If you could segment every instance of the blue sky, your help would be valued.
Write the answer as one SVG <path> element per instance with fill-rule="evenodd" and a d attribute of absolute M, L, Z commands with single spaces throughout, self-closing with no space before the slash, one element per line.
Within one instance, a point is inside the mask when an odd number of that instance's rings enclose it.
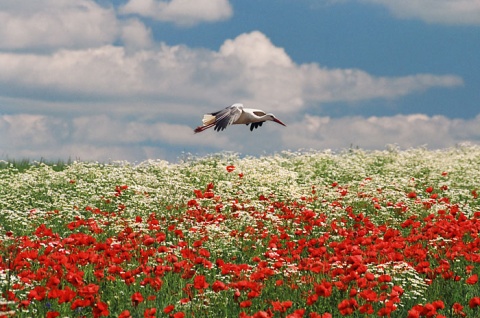
<path fill-rule="evenodd" d="M 392 143 L 402 148 L 426 146 L 433 149 L 449 147 L 464 143 L 480 145 L 480 1 L 468 0 L 258 0 L 125 0 L 121 1 L 65 0 L 5 0 L 0 3 L 0 17 L 4 26 L 0 31 L 0 158 L 111 160 L 139 161 L 158 158 L 173 161 L 187 153 L 202 155 L 223 151 L 233 151 L 246 155 L 259 155 L 297 149 L 340 150 L 353 146 L 369 149 L 383 149 Z M 242 126 L 233 126 L 220 133 L 208 130 L 200 134 L 192 134 L 204 113 L 218 110 L 236 102 L 275 113 L 288 127 L 268 123 L 253 132 Z"/>

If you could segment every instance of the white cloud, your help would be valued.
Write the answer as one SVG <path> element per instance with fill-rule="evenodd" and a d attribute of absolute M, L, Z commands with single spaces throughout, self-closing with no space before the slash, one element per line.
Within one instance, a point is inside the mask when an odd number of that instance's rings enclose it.
<path fill-rule="evenodd" d="M 284 146 L 295 149 L 299 148 L 330 149 L 347 148 L 352 145 L 365 149 L 381 149 L 390 144 L 397 144 L 403 148 L 416 147 L 426 145 L 431 148 L 441 148 L 453 146 L 460 143 L 468 142 L 480 144 L 480 115 L 472 119 L 452 119 L 442 116 L 434 116 L 430 117 L 422 114 L 414 114 L 410 115 L 398 115 L 386 117 L 351 117 L 335 118 L 312 116 L 306 115 L 302 121 L 290 125 L 289 133 L 283 133 Z"/>
<path fill-rule="evenodd" d="M 113 8 L 103 8 L 93 1 L 89 0 L 79 0 L 75 1 L 65 0 L 37 0 L 33 1 L 15 0 L 3 0 L 0 4 L 0 20 L 2 24 L 0 31 L 0 49 L 23 49 L 27 48 L 44 49 L 61 47 L 74 48 L 79 48 L 102 45 L 112 43 L 117 36 L 119 25 Z"/>
<path fill-rule="evenodd" d="M 57 119 L 53 120 L 43 116 L 24 114 L 19 115 L 5 115 L 0 117 L 0 130 L 2 137 L 2 143 L 0 148 L 7 149 L 14 145 L 20 148 L 27 148 L 31 146 L 36 149 L 36 145 L 42 145 L 56 139 L 57 134 L 59 130 L 65 130 L 66 127 Z"/>
<path fill-rule="evenodd" d="M 283 112 L 294 112 L 305 106 L 306 102 L 356 101 L 377 98 L 393 98 L 434 87 L 451 87 L 463 84 L 459 76 L 422 74 L 400 77 L 378 77 L 356 69 L 329 69 L 315 64 L 295 64 L 283 49 L 275 46 L 263 33 L 255 32 L 243 34 L 232 40 L 226 40 L 218 51 L 213 51 L 161 44 L 151 49 L 138 50 L 131 52 L 122 47 L 108 45 L 83 50 L 60 50 L 50 54 L 32 54 L 0 53 L 0 94 L 4 96 L 17 97 L 30 96 L 34 98 L 67 98 L 112 99 L 111 107 L 106 104 L 104 111 L 113 110 L 118 100 L 128 98 L 137 102 L 146 99 L 154 100 L 158 103 L 175 101 L 176 103 L 190 101 L 206 106 L 203 110 L 210 110 L 207 105 L 218 105 L 219 100 L 226 104 L 241 100 L 246 104 L 264 107 Z"/>
<path fill-rule="evenodd" d="M 155 0 L 129 0 L 129 2 L 122 7 L 120 11 L 124 14 L 136 14 L 147 17 L 153 18 L 157 20 L 169 22 L 184 26 L 191 26 L 203 22 L 213 22 L 227 19 L 232 16 L 233 10 L 228 0 L 173 0 L 169 1 Z"/>
<path fill-rule="evenodd" d="M 114 145 L 147 143 L 145 142 L 160 143 L 165 145 L 200 146 L 207 146 L 211 144 L 214 137 L 205 135 L 204 138 L 194 138 L 193 128 L 185 125 L 168 123 L 159 121 L 152 123 L 137 119 L 131 119 L 127 120 L 119 118 L 114 118 L 104 115 L 94 115 L 74 118 L 71 123 L 73 131 L 71 136 L 74 142 L 80 142 L 90 144 L 105 144 Z M 225 136 L 216 136 L 215 141 L 217 147 L 222 147 L 226 145 L 228 141 Z"/>
<path fill-rule="evenodd" d="M 401 18 L 413 18 L 423 20 L 429 23 L 454 24 L 467 24 L 480 25 L 480 1 L 476 0 L 390 0 L 360 0 L 364 2 L 379 4 L 388 8 L 392 13 Z"/>
<path fill-rule="evenodd" d="M 324 102 L 337 101 L 354 101 L 378 98 L 393 98 L 406 95 L 418 91 L 422 91 L 434 87 L 452 87 L 464 84 L 463 80 L 457 76 L 449 75 L 440 76 L 429 74 L 421 74 L 399 77 L 375 77 L 361 70 L 355 69 L 332 69 L 322 68 L 315 64 L 301 66 L 304 72 L 305 90 L 305 97 L 310 99 Z"/>
<path fill-rule="evenodd" d="M 247 67 L 264 67 L 268 65 L 277 65 L 283 67 L 290 67 L 294 64 L 283 48 L 275 47 L 267 37 L 261 32 L 256 31 L 254 32 L 241 34 L 236 38 L 232 40 L 229 39 L 224 42 L 220 49 L 220 54 L 226 57 L 232 56 L 238 59 Z"/>
<path fill-rule="evenodd" d="M 467 142 L 480 145 L 480 115 L 471 119 L 451 119 L 441 116 L 428 116 L 420 114 L 365 118 L 361 117 L 327 118 L 307 115 L 298 122 L 288 122 L 287 128 L 269 122 L 254 132 L 243 126 L 234 126 L 221 133 L 207 131 L 200 134 L 193 134 L 192 127 L 164 122 L 152 122 L 147 120 L 109 117 L 104 115 L 83 116 L 65 120 L 55 116 L 18 114 L 0 116 L 0 157 L 39 159 L 43 157 L 50 160 L 65 159 L 97 160 L 101 161 L 116 160 L 140 161 L 151 158 L 159 158 L 173 161 L 177 159 L 181 152 L 205 154 L 220 151 L 233 151 L 251 155 L 261 155 L 289 149 L 330 149 L 339 150 L 355 146 L 365 149 L 383 149 L 390 144 L 396 144 L 402 148 L 426 146 L 433 149 L 448 147 Z"/>
<path fill-rule="evenodd" d="M 380 98 L 390 99 L 435 87 L 453 87 L 464 84 L 462 78 L 454 75 L 420 74 L 398 77 L 380 77 L 358 69 L 331 69 L 315 63 L 296 64 L 284 49 L 273 44 L 265 34 L 255 31 L 227 40 L 216 50 L 199 49 L 154 42 L 151 31 L 139 18 L 148 17 L 185 26 L 228 19 L 234 13 L 228 0 L 131 0 L 119 9 L 120 19 L 113 7 L 103 7 L 93 0 L 2 0 L 0 6 L 0 106 L 11 115 L 0 114 L 0 157 L 23 158 L 80 158 L 86 160 L 103 160 L 116 159 L 137 160 L 158 157 L 174 160 L 180 151 L 203 153 L 228 149 L 254 155 L 290 148 L 333 148 L 357 145 L 366 148 L 382 148 L 385 144 L 397 143 L 405 147 L 428 144 L 434 147 L 448 146 L 465 141 L 480 142 L 480 116 L 470 120 L 449 119 L 441 116 L 409 115 L 378 118 L 347 117 L 338 119 L 324 117 L 306 116 L 299 122 L 283 117 L 288 127 L 268 123 L 259 131 L 251 132 L 245 127 L 232 127 L 220 134 L 211 131 L 194 135 L 191 129 L 200 122 L 202 112 L 213 111 L 239 100 L 249 106 L 295 116 L 310 106 L 330 102 L 351 102 Z M 431 22 L 454 23 L 462 13 L 467 23 L 478 23 L 478 6 L 462 1 L 435 0 L 437 7 L 429 12 L 425 9 L 434 2 L 395 1 L 365 0 L 387 6 L 399 16 L 421 18 Z"/>
<path fill-rule="evenodd" d="M 151 47 L 153 44 L 152 34 L 151 29 L 147 28 L 142 22 L 137 19 L 129 19 L 122 23 L 121 28 L 121 34 L 120 36 L 124 45 L 128 49 L 139 49 Z"/>
<path fill-rule="evenodd" d="M 17 159 L 26 158 L 34 159 L 45 158 L 52 160 L 74 158 L 80 158 L 84 160 L 97 160 L 101 161 L 116 160 L 144 160 L 148 158 L 164 158 L 170 160 L 176 160 L 180 151 L 168 151 L 172 149 L 201 149 L 213 151 L 234 145 L 225 135 L 208 135 L 198 136 L 194 135 L 192 127 L 184 125 L 158 121 L 153 122 L 140 119 L 115 118 L 104 115 L 81 116 L 70 118 L 63 118 L 56 116 L 21 114 L 0 116 L 0 158 L 13 158 Z"/>

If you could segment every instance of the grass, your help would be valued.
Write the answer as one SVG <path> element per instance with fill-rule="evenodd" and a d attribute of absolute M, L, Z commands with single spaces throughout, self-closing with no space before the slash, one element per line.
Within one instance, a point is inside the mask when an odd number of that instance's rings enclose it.
<path fill-rule="evenodd" d="M 74 162 L 70 158 L 66 161 L 60 159 L 56 161 L 48 160 L 42 158 L 39 160 L 32 160 L 25 158 L 26 159 L 16 160 L 14 159 L 0 160 L 0 169 L 10 169 L 15 170 L 19 172 L 24 172 L 29 169 L 36 166 L 42 165 L 46 165 L 51 167 L 53 171 L 61 171 L 65 169 Z"/>
<path fill-rule="evenodd" d="M 119 162 L 105 164 L 74 161 L 62 162 L 2 162 L 0 172 L 0 308 L 4 316 L 29 317 L 83 316 L 144 317 L 336 317 L 388 317 L 474 317 L 479 315 L 480 289 L 477 279 L 480 272 L 480 203 L 478 197 L 480 186 L 480 147 L 458 147 L 435 151 L 422 149 L 374 151 L 355 149 L 336 154 L 329 152 L 285 153 L 259 158 L 240 158 L 233 154 L 219 154 L 207 157 L 187 159 L 177 164 L 160 161 L 148 161 L 138 164 Z"/>

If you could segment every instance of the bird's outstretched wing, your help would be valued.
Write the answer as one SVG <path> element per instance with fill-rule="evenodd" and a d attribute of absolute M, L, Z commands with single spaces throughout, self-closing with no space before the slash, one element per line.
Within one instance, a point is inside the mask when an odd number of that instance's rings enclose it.
<path fill-rule="evenodd" d="M 227 126 L 233 124 L 241 116 L 243 107 L 241 104 L 234 104 L 222 110 L 212 113 L 204 115 L 203 121 L 204 125 L 198 127 L 193 131 L 196 133 L 203 131 L 214 126 L 214 130 L 219 131 L 224 130 Z"/>
<path fill-rule="evenodd" d="M 250 131 L 254 131 L 252 130 L 255 129 L 261 126 L 263 126 L 261 125 L 265 122 L 263 120 L 262 122 L 258 122 L 252 123 L 250 125 Z"/>
<path fill-rule="evenodd" d="M 215 126 L 214 130 L 219 131 L 224 130 L 227 126 L 232 124 L 241 116 L 242 110 L 243 107 L 238 105 L 232 105 L 218 112 L 212 114 L 216 118 L 215 122 Z"/>

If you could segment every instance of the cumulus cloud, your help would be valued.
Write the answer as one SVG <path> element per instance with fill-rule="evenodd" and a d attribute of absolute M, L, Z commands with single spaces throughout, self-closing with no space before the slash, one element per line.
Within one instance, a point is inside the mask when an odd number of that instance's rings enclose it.
<path fill-rule="evenodd" d="M 300 148 L 327 149 L 347 148 L 351 146 L 357 146 L 364 149 L 380 149 L 389 144 L 397 144 L 403 148 L 426 146 L 433 148 L 444 148 L 467 142 L 480 144 L 480 115 L 472 119 L 452 119 L 442 116 L 428 116 L 421 114 L 413 114 L 409 115 L 398 115 L 386 117 L 352 117 L 334 118 L 305 115 L 302 121 L 292 124 L 289 133 L 283 135 L 284 146 L 295 149 Z"/>
<path fill-rule="evenodd" d="M 151 29 L 147 28 L 142 22 L 137 19 L 128 19 L 121 24 L 120 37 L 124 45 L 128 49 L 139 49 L 151 47 L 153 44 L 152 34 Z"/>
<path fill-rule="evenodd" d="M 228 0 L 130 0 L 119 8 L 101 6 L 95 0 L 3 0 L 0 4 L 0 101 L 1 110 L 0 117 L 0 157 L 23 158 L 75 158 L 105 161 L 111 159 L 142 160 L 153 157 L 175 160 L 180 151 L 199 153 L 228 150 L 252 154 L 268 153 L 288 148 L 332 148 L 356 145 L 366 148 L 382 148 L 385 144 L 396 143 L 406 147 L 428 144 L 434 147 L 449 146 L 462 141 L 480 142 L 480 116 L 470 120 L 450 119 L 441 116 L 409 115 L 364 118 L 360 117 L 329 118 L 308 115 L 296 121 L 301 112 L 328 102 L 353 102 L 378 98 L 391 99 L 436 87 L 450 88 L 464 84 L 461 77 L 448 74 L 414 74 L 398 77 L 377 76 L 358 69 L 332 69 L 316 63 L 296 64 L 284 49 L 275 45 L 266 35 L 258 31 L 243 34 L 226 40 L 216 51 L 155 42 L 151 31 L 140 19 L 146 17 L 185 26 L 228 19 L 234 13 Z M 192 130 L 200 121 L 202 112 L 214 111 L 237 101 L 278 113 L 289 127 L 268 124 L 252 134 L 246 127 L 232 127 L 221 134 L 210 132 L 194 135 Z M 466 23 L 478 23 L 478 10 L 476 2 L 436 0 L 434 10 L 426 12 L 431 0 L 419 3 L 408 0 L 402 1 L 362 0 L 384 5 L 401 17 L 416 17 L 431 22 L 454 23 L 462 13 Z"/>
<path fill-rule="evenodd" d="M 447 75 L 419 74 L 400 77 L 377 77 L 357 69 L 329 69 L 314 63 L 300 65 L 293 62 L 284 49 L 276 46 L 261 32 L 255 31 L 225 41 L 218 51 L 214 51 L 162 44 L 150 49 L 129 51 L 123 47 L 107 45 L 94 48 L 73 50 L 59 50 L 51 54 L 15 53 L 0 53 L 0 94 L 11 97 L 28 96 L 35 98 L 64 98 L 68 97 L 96 99 L 110 98 L 114 100 L 129 98 L 136 100 L 149 98 L 158 101 L 176 101 L 195 100 L 198 104 L 217 105 L 220 96 L 228 103 L 241 100 L 247 104 L 258 104 L 284 112 L 294 112 L 305 106 L 306 102 L 357 101 L 375 98 L 393 98 L 434 87 L 451 87 L 463 84 L 459 76 Z M 116 108 L 112 102 L 110 109 Z"/>
<path fill-rule="evenodd" d="M 124 14 L 134 14 L 172 23 L 183 26 L 191 26 L 203 22 L 213 22 L 227 19 L 232 16 L 233 10 L 228 0 L 173 0 L 169 1 L 155 0 L 130 0 L 119 10 Z"/>
<path fill-rule="evenodd" d="M 360 1 L 382 5 L 386 7 L 395 15 L 400 18 L 413 18 L 422 20 L 430 23 L 453 24 L 467 24 L 480 25 L 480 1 L 464 0 L 424 0 L 420 1 L 416 0 L 362 0 Z"/>
<path fill-rule="evenodd" d="M 119 118 L 114 118 L 104 115 L 94 115 L 92 116 L 84 116 L 73 118 L 71 121 L 72 132 L 71 137 L 73 141 L 91 144 L 107 144 L 111 145 L 120 144 L 129 145 L 127 144 L 157 143 L 186 146 L 207 146 L 212 143 L 214 136 L 209 136 L 205 135 L 204 138 L 193 138 L 193 129 L 189 126 L 164 122 L 157 122 L 153 123 L 142 120 L 136 119 L 127 120 Z M 215 141 L 217 147 L 224 147 L 227 143 L 227 138 L 224 136 L 216 136 Z"/>
<path fill-rule="evenodd" d="M 118 33 L 119 23 L 113 8 L 105 8 L 90 0 L 79 0 L 75 1 L 65 0 L 39 0 L 33 1 L 3 0 L 0 4 L 0 20 L 2 24 L 0 31 L 0 49 L 45 49 L 61 47 L 74 48 L 80 48 L 103 45 L 114 41 Z"/>
<path fill-rule="evenodd" d="M 441 76 L 429 74 L 421 74 L 399 77 L 375 77 L 361 70 L 355 69 L 334 69 L 320 68 L 316 63 L 301 67 L 305 72 L 305 96 L 310 99 L 324 102 L 337 101 L 354 101 L 378 98 L 393 98 L 406 95 L 418 91 L 422 91 L 434 87 L 450 87 L 462 85 L 463 81 L 460 77 L 451 75 L 445 75 Z"/>
<path fill-rule="evenodd" d="M 177 159 L 180 151 L 168 152 L 172 149 L 181 150 L 188 149 L 194 151 L 200 149 L 213 151 L 234 145 L 225 135 L 205 135 L 195 139 L 192 127 L 180 124 L 174 124 L 166 122 L 152 122 L 140 119 L 115 118 L 104 115 L 81 116 L 70 118 L 44 115 L 18 114 L 16 115 L 0 115 L 0 158 L 26 158 L 35 159 L 46 158 L 52 160 L 72 158 L 73 159 L 108 161 L 109 160 L 127 160 L 136 161 L 151 158 Z"/>
<path fill-rule="evenodd" d="M 480 115 L 471 119 L 451 119 L 441 116 L 428 116 L 420 114 L 362 118 L 358 117 L 330 118 L 307 115 L 298 122 L 289 122 L 287 128 L 269 122 L 258 130 L 251 132 L 245 126 L 234 126 L 221 133 L 210 131 L 194 135 L 191 127 L 184 125 L 165 122 L 152 122 L 140 119 L 130 119 L 103 115 L 81 116 L 70 119 L 64 119 L 54 116 L 18 114 L 0 116 L 0 148 L 2 157 L 39 159 L 43 157 L 52 160 L 72 158 L 73 159 L 106 161 L 113 160 L 140 161 L 153 158 L 158 158 L 175 161 L 182 151 L 195 154 L 204 154 L 219 151 L 233 151 L 251 155 L 269 154 L 287 149 L 325 149 L 342 150 L 356 145 L 364 149 L 383 149 L 390 144 L 396 144 L 402 148 L 426 146 L 433 149 L 448 147 L 467 142 L 480 145 Z"/>

